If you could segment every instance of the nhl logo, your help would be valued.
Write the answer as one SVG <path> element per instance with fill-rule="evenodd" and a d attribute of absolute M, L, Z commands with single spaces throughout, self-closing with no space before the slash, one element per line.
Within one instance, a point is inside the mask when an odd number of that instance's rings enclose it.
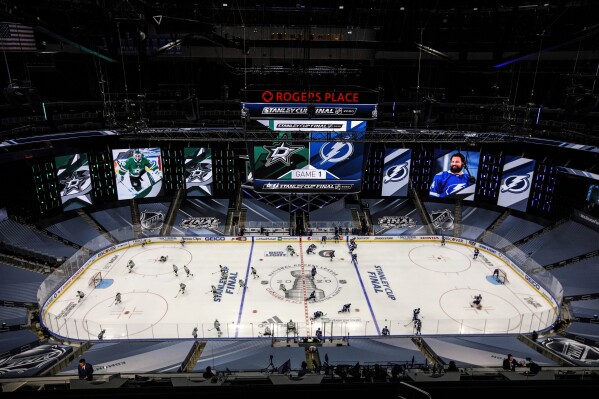
<path fill-rule="evenodd" d="M 431 217 L 433 226 L 437 229 L 446 230 L 452 230 L 454 227 L 454 217 L 450 209 L 446 209 L 442 210 L 432 211 L 430 215 Z"/>
<path fill-rule="evenodd" d="M 146 210 L 141 213 L 140 220 L 142 229 L 151 231 L 155 230 L 159 230 L 163 226 L 164 220 L 164 213 L 157 211 L 150 211 Z"/>

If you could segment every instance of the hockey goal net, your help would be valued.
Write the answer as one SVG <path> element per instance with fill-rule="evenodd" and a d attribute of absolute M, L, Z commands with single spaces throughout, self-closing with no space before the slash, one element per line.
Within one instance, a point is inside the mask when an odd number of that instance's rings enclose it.
<path fill-rule="evenodd" d="M 101 272 L 96 272 L 89 280 L 88 284 L 90 288 L 95 288 L 101 283 L 102 279 L 102 277 Z"/>
<path fill-rule="evenodd" d="M 496 278 L 499 283 L 504 284 L 508 281 L 507 274 L 502 269 L 498 269 L 498 274 L 497 272 Z"/>

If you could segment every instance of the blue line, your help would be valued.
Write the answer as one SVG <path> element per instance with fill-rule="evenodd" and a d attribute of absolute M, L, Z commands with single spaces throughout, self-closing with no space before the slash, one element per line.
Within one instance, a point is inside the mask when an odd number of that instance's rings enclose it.
<path fill-rule="evenodd" d="M 242 316 L 245 297 L 246 288 L 243 289 L 241 304 L 240 302 L 240 307 L 238 315 L 237 325 L 235 334 L 235 338 L 238 338 L 240 321 Z M 248 283 L 248 279 L 253 252 L 255 240 L 254 242 L 254 236 L 252 236 L 252 242 L 248 259 L 248 263 L 247 263 L 245 279 L 244 279 L 246 287 Z"/>
<path fill-rule="evenodd" d="M 377 335 L 381 335 L 379 326 L 377 322 L 377 319 L 374 313 L 373 308 L 368 296 L 367 292 L 360 274 L 358 268 L 358 262 L 353 260 L 352 260 L 355 270 L 364 294 L 364 296 L 368 305 L 369 310 L 373 320 L 373 323 L 376 329 L 377 333 Z M 346 242 L 350 241 L 348 236 L 346 236 L 346 237 Z M 349 249 L 349 245 L 348 243 L 348 247 Z"/>

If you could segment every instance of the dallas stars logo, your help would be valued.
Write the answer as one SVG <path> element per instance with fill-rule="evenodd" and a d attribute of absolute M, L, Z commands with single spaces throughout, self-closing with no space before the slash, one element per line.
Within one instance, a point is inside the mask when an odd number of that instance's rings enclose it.
<path fill-rule="evenodd" d="M 287 144 L 283 143 L 277 145 L 269 146 L 265 145 L 263 146 L 264 150 L 268 151 L 269 153 L 266 158 L 265 167 L 268 167 L 278 162 L 282 163 L 287 166 L 290 166 L 291 162 L 291 156 L 304 148 L 304 146 L 285 145 Z"/>
<path fill-rule="evenodd" d="M 84 171 L 76 171 L 65 179 L 60 182 L 64 185 L 63 190 L 61 194 L 63 196 L 70 195 L 68 194 L 78 193 L 82 191 L 82 187 L 85 182 L 89 179 L 89 173 Z"/>

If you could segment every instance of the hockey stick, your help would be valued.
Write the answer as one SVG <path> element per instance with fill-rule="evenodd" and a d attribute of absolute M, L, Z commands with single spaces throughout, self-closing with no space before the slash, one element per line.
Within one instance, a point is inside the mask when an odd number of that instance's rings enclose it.
<path fill-rule="evenodd" d="M 181 293 L 182 292 L 180 289 L 174 298 L 177 298 L 180 292 Z"/>
<path fill-rule="evenodd" d="M 410 322 L 404 325 L 404 327 L 406 327 L 413 323 L 414 321 L 415 320 L 411 320 Z"/>

